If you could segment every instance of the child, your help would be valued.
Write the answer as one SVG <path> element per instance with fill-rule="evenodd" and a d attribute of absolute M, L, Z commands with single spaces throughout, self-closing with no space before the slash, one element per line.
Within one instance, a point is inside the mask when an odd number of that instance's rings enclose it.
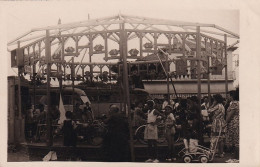
<path fill-rule="evenodd" d="M 168 150 L 167 159 L 165 160 L 170 161 L 175 161 L 176 159 L 175 154 L 174 139 L 174 135 L 176 131 L 175 130 L 175 119 L 173 114 L 172 113 L 172 106 L 168 105 L 166 106 L 165 107 L 165 112 L 166 118 L 165 122 L 166 128 L 166 139 L 168 143 Z"/>
<path fill-rule="evenodd" d="M 199 130 L 197 121 L 195 118 L 194 120 L 192 116 L 189 116 L 186 124 L 184 124 L 183 131 L 184 143 L 186 151 L 186 153 L 190 152 L 191 153 L 197 152 L 198 140 L 199 136 L 198 135 L 198 130 Z"/>
<path fill-rule="evenodd" d="M 75 130 L 77 126 L 75 122 L 72 119 L 73 114 L 72 113 L 71 111 L 67 111 L 65 114 L 66 118 L 60 126 L 58 130 L 61 130 L 63 133 L 63 137 L 64 137 L 63 141 L 63 145 L 66 146 L 71 146 L 76 147 L 77 137 L 76 130 Z"/>
<path fill-rule="evenodd" d="M 158 133 L 157 124 L 156 126 L 158 116 L 161 115 L 158 110 L 155 109 L 155 104 L 153 100 L 149 100 L 147 103 L 148 110 L 147 113 L 147 125 L 144 132 L 144 139 L 146 139 L 148 143 L 148 149 L 150 158 L 145 162 L 154 162 L 156 163 L 160 161 L 157 158 L 157 145 Z"/>

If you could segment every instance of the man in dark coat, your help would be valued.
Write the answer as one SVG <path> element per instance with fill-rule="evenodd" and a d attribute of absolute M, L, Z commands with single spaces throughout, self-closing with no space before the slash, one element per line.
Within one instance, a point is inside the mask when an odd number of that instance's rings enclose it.
<path fill-rule="evenodd" d="M 104 139 L 103 146 L 105 156 L 105 160 L 111 162 L 122 162 L 127 161 L 128 149 L 128 145 L 129 133 L 127 120 L 119 113 L 119 107 L 115 105 L 111 105 L 110 108 L 110 116 L 106 122 L 108 131 Z"/>

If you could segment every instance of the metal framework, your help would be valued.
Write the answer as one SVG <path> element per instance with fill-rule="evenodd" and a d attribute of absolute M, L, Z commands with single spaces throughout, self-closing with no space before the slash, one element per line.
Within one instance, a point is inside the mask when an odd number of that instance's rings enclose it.
<path fill-rule="evenodd" d="M 154 64 L 158 73 L 158 66 L 165 64 L 167 80 L 167 89 L 169 95 L 169 78 L 173 72 L 177 72 L 177 76 L 188 74 L 198 81 L 198 98 L 201 99 L 201 74 L 208 74 L 208 92 L 210 96 L 210 80 L 209 75 L 211 67 L 215 67 L 225 68 L 226 92 L 228 91 L 227 82 L 227 38 L 239 39 L 239 35 L 216 25 L 157 19 L 120 14 L 115 16 L 64 24 L 59 23 L 58 25 L 38 28 L 34 28 L 30 31 L 10 41 L 8 44 L 12 57 L 12 67 L 17 67 L 19 72 L 19 77 L 23 73 L 28 73 L 32 79 L 42 78 L 46 76 L 47 80 L 48 104 L 48 117 L 50 113 L 50 77 L 58 78 L 62 87 L 62 80 L 72 80 L 73 84 L 76 78 L 84 82 L 89 76 L 92 80 L 95 75 L 101 75 L 106 71 L 111 77 L 114 73 L 112 67 L 119 68 L 118 72 L 123 78 L 123 85 L 124 101 L 125 105 L 130 106 L 128 72 L 131 66 L 137 66 L 138 73 L 142 72 L 144 66 L 146 67 L 145 71 L 149 74 L 149 65 Z M 165 59 L 144 60 L 147 55 L 156 55 L 160 54 L 165 56 Z M 171 63 L 176 65 L 180 63 L 186 70 L 178 73 L 177 69 L 170 70 Z M 49 132 L 48 146 L 52 145 L 51 134 L 51 121 L 48 122 Z M 99 62 L 93 61 L 94 56 L 104 58 L 103 62 Z M 133 145 L 131 141 L 131 150 L 132 160 L 134 160 Z M 176 57 L 170 58 L 172 54 Z M 128 117 L 130 123 L 132 118 Z"/>

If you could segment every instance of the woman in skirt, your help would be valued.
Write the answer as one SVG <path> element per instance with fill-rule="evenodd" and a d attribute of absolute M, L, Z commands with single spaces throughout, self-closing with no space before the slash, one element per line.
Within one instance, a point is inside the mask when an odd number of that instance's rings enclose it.
<path fill-rule="evenodd" d="M 209 109 L 208 112 L 212 114 L 213 116 L 212 120 L 211 135 L 211 149 L 214 149 L 216 144 L 217 144 L 217 148 L 219 157 L 223 158 L 224 156 L 223 151 L 224 145 L 224 141 L 226 129 L 226 122 L 224 118 L 225 118 L 225 109 L 222 103 L 223 101 L 223 99 L 221 95 L 219 94 L 215 94 L 217 95 L 213 96 L 214 100 L 212 105 Z M 218 138 L 218 143 L 217 141 Z"/>

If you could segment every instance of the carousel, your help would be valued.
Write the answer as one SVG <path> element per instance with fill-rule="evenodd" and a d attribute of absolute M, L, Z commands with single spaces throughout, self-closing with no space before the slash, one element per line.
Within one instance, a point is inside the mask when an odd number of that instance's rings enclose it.
<path fill-rule="evenodd" d="M 38 86 L 37 83 L 42 81 L 46 83 L 47 129 L 46 147 L 53 147 L 53 142 L 51 112 L 50 114 L 52 100 L 51 95 L 52 86 L 54 81 L 58 83 L 59 93 L 62 94 L 63 87 L 68 85 L 72 88 L 73 96 L 76 85 L 90 85 L 99 82 L 103 83 L 104 87 L 110 85 L 116 85 L 114 88 L 119 90 L 120 98 L 122 105 L 121 109 L 127 114 L 130 128 L 130 149 L 132 162 L 135 158 L 133 139 L 133 133 L 131 130 L 131 118 L 127 111 L 133 103 L 130 94 L 133 89 L 143 89 L 142 80 L 150 81 L 165 80 L 168 97 L 168 101 L 173 97 L 178 98 L 178 90 L 175 86 L 175 81 L 182 78 L 191 79 L 196 81 L 196 90 L 199 101 L 201 104 L 201 79 L 207 80 L 208 94 L 210 98 L 210 74 L 221 75 L 224 71 L 225 83 L 225 93 L 229 91 L 228 81 L 227 50 L 239 43 L 239 35 L 217 25 L 168 20 L 118 14 L 114 16 L 95 19 L 90 19 L 83 21 L 64 24 L 59 20 L 57 25 L 35 28 L 10 41 L 7 46 L 11 53 L 11 68 L 18 68 L 18 102 L 19 118 L 22 119 L 21 94 L 21 78 L 28 77 L 32 85 L 34 99 L 33 104 L 35 107 L 35 98 Z M 74 99 L 72 103 L 74 106 Z"/>

